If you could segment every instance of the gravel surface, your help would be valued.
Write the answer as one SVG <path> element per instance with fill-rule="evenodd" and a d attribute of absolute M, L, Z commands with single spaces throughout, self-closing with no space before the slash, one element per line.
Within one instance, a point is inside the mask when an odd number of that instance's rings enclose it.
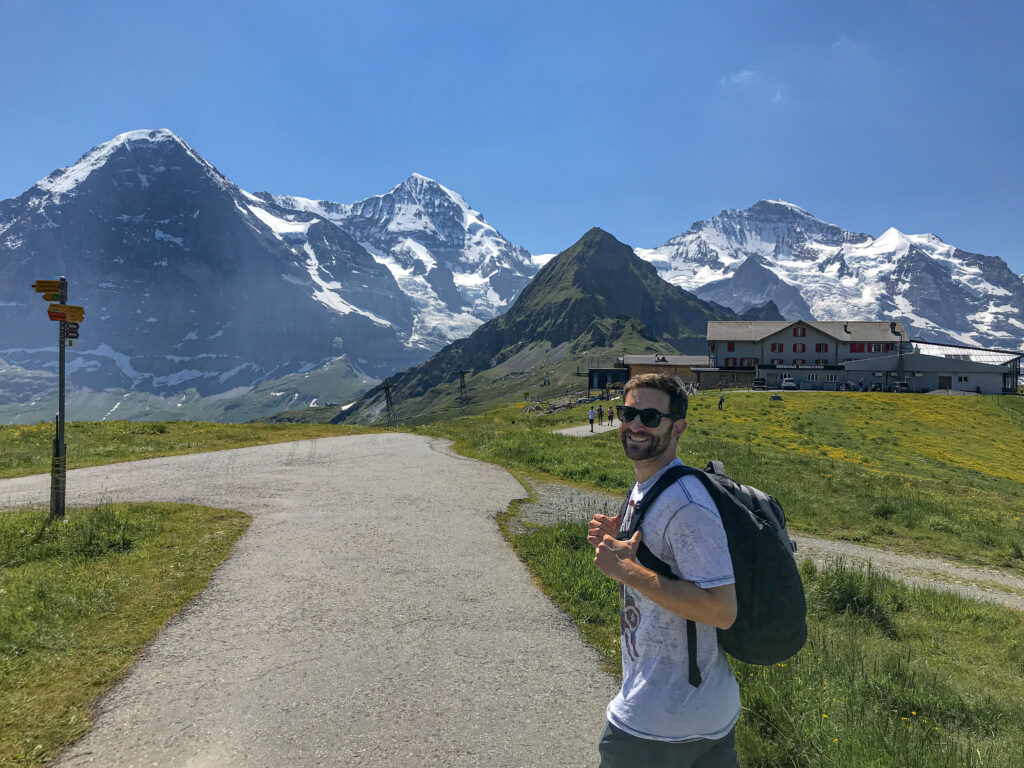
<path fill-rule="evenodd" d="M 166 625 L 123 679 L 98 701 L 92 731 L 56 759 L 54 766 L 262 767 L 371 766 L 593 766 L 606 705 L 618 687 L 568 618 L 535 588 L 529 573 L 503 540 L 492 518 L 525 492 L 505 470 L 451 454 L 445 441 L 410 435 L 392 434 L 333 438 L 127 463 L 69 472 L 69 505 L 126 500 L 191 502 L 240 509 L 255 519 L 205 591 Z M 48 475 L 0 481 L 0 506 L 48 503 Z"/>
<path fill-rule="evenodd" d="M 999 570 L 964 566 L 937 558 L 895 554 L 884 550 L 853 544 L 794 534 L 799 558 L 809 557 L 820 567 L 840 557 L 850 564 L 865 565 L 869 563 L 878 571 L 917 586 L 926 586 L 958 593 L 970 597 L 1001 604 L 1019 610 L 1024 610 L 1024 578 Z M 536 501 L 520 503 L 516 530 L 523 530 L 522 523 L 526 521 L 549 525 L 562 521 L 587 521 L 597 512 L 611 516 L 617 514 L 626 489 L 621 496 L 576 488 L 570 485 L 554 483 L 537 483 L 532 486 Z"/>

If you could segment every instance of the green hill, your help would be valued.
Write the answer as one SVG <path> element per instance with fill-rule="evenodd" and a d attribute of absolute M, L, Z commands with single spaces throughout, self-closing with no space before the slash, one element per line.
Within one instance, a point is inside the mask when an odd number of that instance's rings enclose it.
<path fill-rule="evenodd" d="M 703 301 L 660 278 L 652 265 L 636 256 L 631 248 L 596 227 L 548 263 L 529 284 L 506 313 L 481 326 L 470 337 L 451 343 L 430 359 L 386 379 L 397 419 L 404 423 L 422 423 L 467 411 L 478 412 L 526 393 L 546 399 L 583 390 L 587 382 L 576 374 L 591 366 L 608 367 L 623 353 L 698 353 L 705 350 L 707 321 L 736 319 L 740 316 L 721 305 Z M 367 393 L 351 409 L 316 410 L 279 415 L 276 420 L 327 420 L 350 423 L 376 423 L 383 418 L 386 398 L 383 384 Z M 460 371 L 464 371 L 469 407 L 460 405 Z M 541 387 L 545 379 L 550 380 L 550 387 Z"/>

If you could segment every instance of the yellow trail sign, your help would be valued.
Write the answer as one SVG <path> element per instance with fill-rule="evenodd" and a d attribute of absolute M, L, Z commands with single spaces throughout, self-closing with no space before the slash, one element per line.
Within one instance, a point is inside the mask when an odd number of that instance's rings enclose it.
<path fill-rule="evenodd" d="M 84 309 L 82 306 L 74 305 L 50 304 L 48 308 L 49 313 L 55 315 L 64 315 L 67 321 L 74 322 L 81 322 L 84 318 Z"/>
<path fill-rule="evenodd" d="M 31 285 L 36 292 L 43 293 L 59 292 L 61 288 L 61 284 L 60 280 L 37 280 Z"/>

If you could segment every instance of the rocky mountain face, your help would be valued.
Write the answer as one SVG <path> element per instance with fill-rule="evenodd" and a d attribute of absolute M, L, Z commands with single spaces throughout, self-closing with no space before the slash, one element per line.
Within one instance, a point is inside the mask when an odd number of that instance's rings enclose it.
<path fill-rule="evenodd" d="M 661 279 L 652 265 L 637 257 L 631 248 L 596 227 L 569 248 L 548 262 L 524 289 L 508 311 L 477 328 L 469 337 L 453 342 L 426 361 L 390 377 L 383 383 L 390 388 L 394 402 L 426 397 L 431 390 L 451 380 L 454 372 L 481 373 L 540 344 L 550 349 L 567 343 L 582 354 L 597 348 L 616 348 L 621 335 L 628 332 L 636 337 L 663 344 L 675 352 L 699 354 L 707 351 L 706 332 L 708 320 L 737 320 L 741 317 L 724 306 L 703 300 Z M 339 415 L 338 421 L 373 421 L 379 419 L 384 396 L 381 386 L 369 392 L 351 408 Z M 781 319 L 770 303 L 757 309 L 759 319 Z"/>
<path fill-rule="evenodd" d="M 1013 348 L 1024 348 L 1024 283 L 1000 258 L 965 252 L 931 234 L 908 235 L 891 228 L 878 238 L 845 230 L 818 219 L 797 206 L 781 201 L 762 200 L 746 210 L 727 210 L 709 220 L 696 222 L 686 231 L 656 249 L 637 249 L 637 254 L 654 265 L 663 279 L 740 312 L 771 299 L 787 319 L 848 320 L 902 320 L 915 338 L 961 344 Z"/>
<path fill-rule="evenodd" d="M 349 205 L 287 196 L 267 197 L 278 205 L 297 211 L 312 212 L 331 221 L 353 236 L 381 264 L 386 266 L 413 305 L 415 318 L 408 343 L 431 351 L 455 339 L 467 336 L 483 321 L 502 313 L 537 271 L 528 251 L 513 246 L 458 194 L 425 177 L 415 173 L 389 192 Z"/>
<path fill-rule="evenodd" d="M 86 307 L 80 342 L 69 355 L 69 380 L 75 388 L 136 390 L 164 395 L 193 390 L 200 395 L 213 395 L 313 369 L 343 357 L 356 379 L 386 375 L 425 358 L 455 335 L 464 335 L 503 308 L 535 271 L 527 253 L 511 246 L 457 195 L 418 175 L 386 195 L 349 206 L 324 203 L 322 209 L 266 194 L 254 195 L 242 190 L 169 130 L 132 131 L 91 149 L 74 165 L 56 171 L 17 198 L 0 201 L 0 360 L 21 371 L 54 369 L 57 327 L 46 319 L 45 303 L 31 291 L 32 281 L 68 276 L 71 302 Z"/>

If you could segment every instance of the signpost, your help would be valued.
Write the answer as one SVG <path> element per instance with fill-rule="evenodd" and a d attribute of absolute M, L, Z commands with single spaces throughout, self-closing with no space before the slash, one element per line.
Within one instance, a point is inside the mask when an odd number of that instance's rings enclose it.
<path fill-rule="evenodd" d="M 51 472 L 50 518 L 63 518 L 65 513 L 66 485 L 65 406 L 65 346 L 71 346 L 79 336 L 79 324 L 84 318 L 84 308 L 76 305 L 68 305 L 68 286 L 66 277 L 62 277 L 58 280 L 37 280 L 32 286 L 36 292 L 42 294 L 43 299 L 51 303 L 47 309 L 49 319 L 59 323 L 58 340 L 59 361 L 58 404 L 53 445 Z"/>

